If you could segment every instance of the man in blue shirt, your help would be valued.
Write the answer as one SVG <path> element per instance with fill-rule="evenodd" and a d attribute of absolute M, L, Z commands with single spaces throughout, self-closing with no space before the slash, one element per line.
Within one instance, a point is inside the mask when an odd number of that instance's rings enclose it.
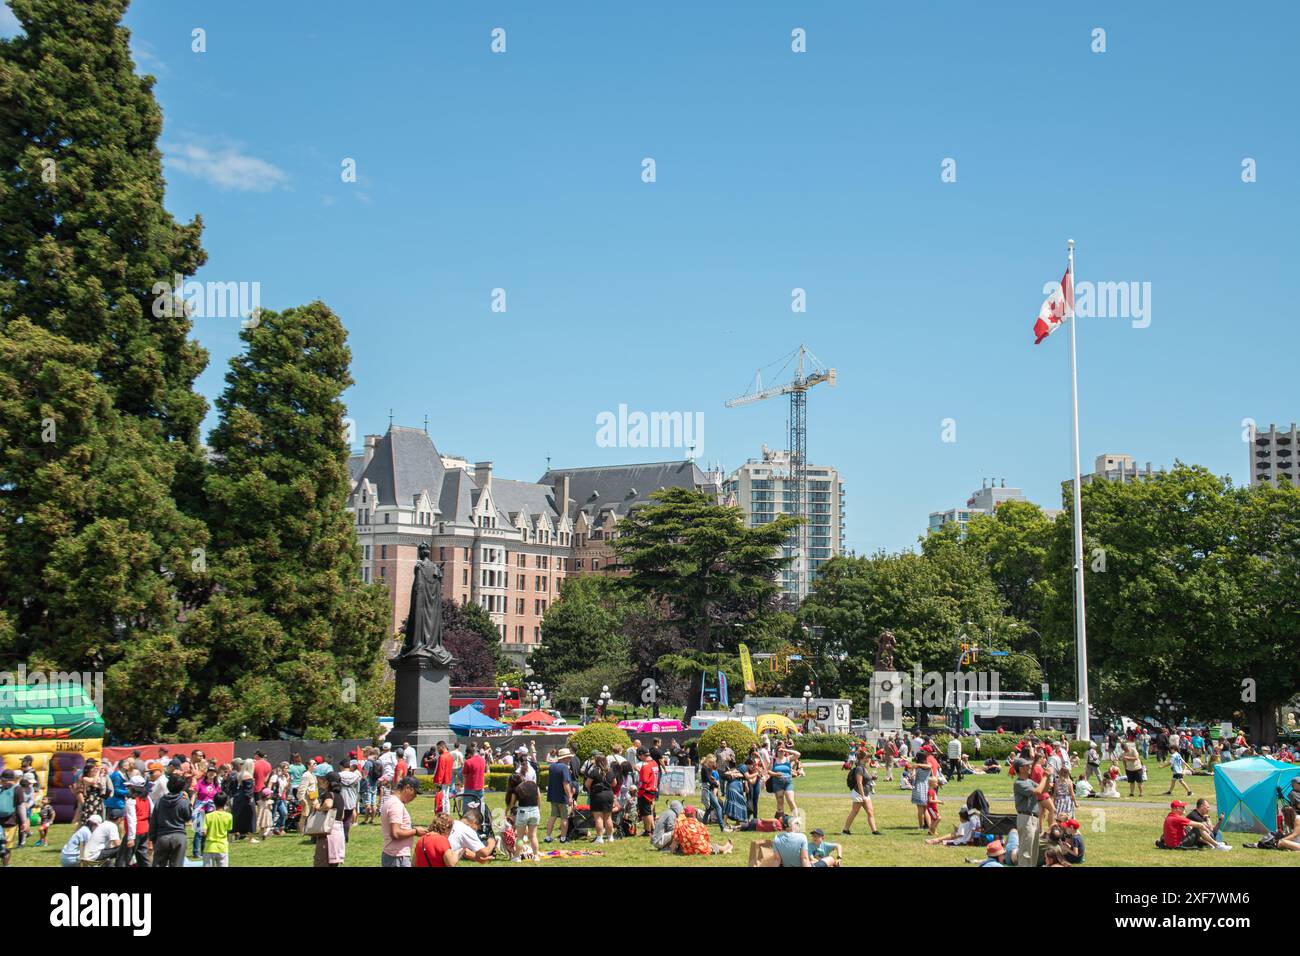
<path fill-rule="evenodd" d="M 547 798 L 550 805 L 550 813 L 544 842 L 552 843 L 552 831 L 557 818 L 560 822 L 560 843 L 566 843 L 570 814 L 574 798 L 572 773 L 567 759 L 570 752 L 567 748 L 561 748 L 554 762 L 550 763 L 547 790 Z"/>
<path fill-rule="evenodd" d="M 789 830 L 777 834 L 773 841 L 773 848 L 779 857 L 781 867 L 808 867 L 813 866 L 808 850 L 808 839 L 800 830 L 800 825 L 797 819 L 791 821 Z M 826 862 L 822 860 L 815 865 L 826 866 Z"/>

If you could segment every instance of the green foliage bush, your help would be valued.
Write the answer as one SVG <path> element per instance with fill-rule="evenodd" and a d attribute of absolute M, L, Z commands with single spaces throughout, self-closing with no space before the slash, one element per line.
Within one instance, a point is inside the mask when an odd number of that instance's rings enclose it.
<path fill-rule="evenodd" d="M 699 738 L 698 749 L 701 758 L 716 751 L 724 739 L 740 761 L 745 758 L 750 748 L 759 744 L 757 736 L 745 725 L 737 721 L 721 721 L 707 728 Z"/>
<path fill-rule="evenodd" d="M 1018 743 L 1028 735 L 1011 733 L 982 733 L 980 738 L 979 763 L 992 757 L 1002 762 L 1009 757 Z M 977 755 L 974 736 L 961 737 L 962 751 L 974 762 Z M 1037 739 L 1054 741 L 1068 739 L 1068 735 L 1060 731 L 1035 731 L 1034 735 Z M 950 736 L 946 734 L 938 734 L 932 738 L 941 759 L 945 757 Z M 1068 749 L 1072 754 L 1085 755 L 1088 749 L 1088 742 L 1068 740 Z"/>
<path fill-rule="evenodd" d="M 570 736 L 569 745 L 581 760 L 587 760 L 594 751 L 598 750 L 607 755 L 615 752 L 622 753 L 631 745 L 631 739 L 625 731 L 614 724 L 602 722 L 591 724 Z"/>
<path fill-rule="evenodd" d="M 853 750 L 858 740 L 854 736 L 845 734 L 813 733 L 799 735 L 794 738 L 794 748 L 800 752 L 802 759 L 823 759 L 842 760 Z"/>

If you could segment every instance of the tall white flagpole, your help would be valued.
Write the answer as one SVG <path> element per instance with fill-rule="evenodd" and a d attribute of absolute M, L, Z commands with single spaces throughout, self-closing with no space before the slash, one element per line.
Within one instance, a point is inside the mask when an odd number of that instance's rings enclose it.
<path fill-rule="evenodd" d="M 1077 322 L 1074 312 L 1073 303 L 1075 285 L 1074 240 L 1068 239 L 1070 297 L 1067 306 L 1069 310 L 1072 394 L 1074 471 L 1073 496 L 1075 621 L 1078 715 L 1077 740 L 1090 740 L 1090 719 L 1087 662 L 1083 537 L 1081 502 L 1081 475 L 1076 344 L 1075 326 Z"/>

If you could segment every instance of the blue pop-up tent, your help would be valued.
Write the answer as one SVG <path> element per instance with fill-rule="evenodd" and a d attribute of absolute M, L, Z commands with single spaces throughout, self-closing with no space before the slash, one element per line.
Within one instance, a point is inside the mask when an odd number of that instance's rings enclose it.
<path fill-rule="evenodd" d="M 449 728 L 459 734 L 466 735 L 471 731 L 504 730 L 507 726 L 487 716 L 471 705 L 467 705 L 449 716 Z"/>
<path fill-rule="evenodd" d="M 1300 766 L 1261 757 L 1250 757 L 1216 764 L 1214 776 L 1217 810 L 1226 815 L 1221 829 L 1229 831 L 1264 833 L 1275 830 L 1279 788 L 1284 794 L 1289 791 L 1292 778 L 1300 776 Z"/>

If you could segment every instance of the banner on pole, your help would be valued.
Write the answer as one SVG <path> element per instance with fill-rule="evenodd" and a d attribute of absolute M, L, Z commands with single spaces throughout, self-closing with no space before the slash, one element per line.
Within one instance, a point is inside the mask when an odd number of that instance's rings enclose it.
<path fill-rule="evenodd" d="M 752 663 L 749 651 L 746 645 L 742 643 L 738 646 L 745 688 L 748 693 L 756 693 L 756 684 L 754 679 Z"/>

